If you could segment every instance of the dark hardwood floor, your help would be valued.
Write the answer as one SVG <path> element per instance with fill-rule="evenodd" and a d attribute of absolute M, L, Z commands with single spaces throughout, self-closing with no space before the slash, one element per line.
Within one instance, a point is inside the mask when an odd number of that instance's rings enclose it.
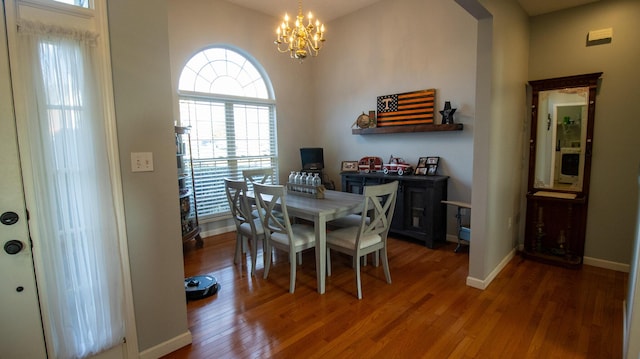
<path fill-rule="evenodd" d="M 184 250 L 185 275 L 213 274 L 221 284 L 219 292 L 211 297 L 187 302 L 189 326 L 194 343 L 171 354 L 165 358 L 503 358 L 622 358 L 623 303 L 628 274 L 589 266 L 576 270 L 547 265 L 515 257 L 484 291 L 465 286 L 468 269 L 468 253 L 454 253 L 455 244 L 448 244 L 434 250 L 404 239 L 389 238 L 389 256 L 392 284 L 386 284 L 382 267 L 365 266 L 362 272 L 363 300 L 357 300 L 354 274 L 348 257 L 332 252 L 333 275 L 327 278 L 327 294 L 319 295 L 316 290 L 314 251 L 304 253 L 303 265 L 298 268 L 295 294 L 288 294 L 289 268 L 285 253 L 277 253 L 268 279 L 263 279 L 262 255 L 258 257 L 258 267 L 255 278 L 247 276 L 248 255 L 241 264 L 233 265 L 235 232 L 206 238 L 202 250 L 186 243 Z"/>

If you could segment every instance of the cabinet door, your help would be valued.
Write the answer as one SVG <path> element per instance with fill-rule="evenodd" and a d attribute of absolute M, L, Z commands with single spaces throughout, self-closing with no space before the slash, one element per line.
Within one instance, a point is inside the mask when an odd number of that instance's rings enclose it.
<path fill-rule="evenodd" d="M 586 206 L 582 200 L 569 200 L 530 196 L 527 202 L 527 216 L 524 255 L 550 263 L 563 265 L 569 267 L 579 266 L 582 262 L 584 247 L 584 231 L 586 219 Z"/>
<path fill-rule="evenodd" d="M 403 183 L 403 191 L 398 193 L 402 200 L 398 202 L 402 216 L 394 217 L 394 222 L 392 225 L 410 235 L 422 239 L 428 247 L 433 248 L 435 242 L 444 242 L 446 237 L 446 208 L 440 201 L 446 198 L 446 182 L 442 181 L 425 181 L 417 182 L 407 181 Z"/>
<path fill-rule="evenodd" d="M 427 227 L 431 224 L 427 214 L 429 210 L 427 207 L 432 207 L 428 205 L 432 192 L 423 186 L 407 186 L 406 184 L 403 194 L 403 209 L 404 215 L 402 219 L 404 229 L 424 232 Z"/>
<path fill-rule="evenodd" d="M 351 193 L 362 194 L 365 186 L 370 185 L 376 185 L 381 183 L 380 179 L 378 178 L 365 177 L 360 175 L 343 175 L 342 184 L 342 191 Z"/>

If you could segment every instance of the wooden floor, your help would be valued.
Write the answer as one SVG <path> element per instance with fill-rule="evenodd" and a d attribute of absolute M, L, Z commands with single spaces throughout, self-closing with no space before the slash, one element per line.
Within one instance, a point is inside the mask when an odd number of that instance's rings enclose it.
<path fill-rule="evenodd" d="M 597 358 L 621 358 L 623 302 L 625 295 L 627 274 L 589 266 L 576 270 L 560 268 L 515 257 L 484 291 L 465 286 L 468 269 L 468 253 L 453 253 L 454 243 L 433 250 L 404 239 L 389 238 L 389 256 L 392 284 L 386 284 L 382 267 L 365 266 L 362 275 L 363 299 L 357 300 L 354 274 L 348 257 L 332 252 L 333 275 L 327 278 L 326 295 L 316 293 L 315 264 L 313 251 L 304 254 L 303 265 L 299 267 L 295 294 L 288 294 L 289 268 L 285 254 L 277 253 L 268 279 L 263 279 L 262 255 L 258 257 L 257 277 L 249 277 L 247 273 L 248 255 L 242 265 L 233 265 L 234 233 L 206 238 L 202 250 L 187 244 L 184 249 L 185 275 L 213 274 L 222 285 L 217 295 L 188 302 L 189 327 L 194 343 L 171 354 L 165 358 Z"/>

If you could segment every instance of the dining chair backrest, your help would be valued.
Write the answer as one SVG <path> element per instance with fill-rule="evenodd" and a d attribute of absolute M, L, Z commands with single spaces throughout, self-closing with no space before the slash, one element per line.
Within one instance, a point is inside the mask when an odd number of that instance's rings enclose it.
<path fill-rule="evenodd" d="M 239 227 L 244 223 L 249 223 L 252 229 L 252 233 L 256 233 L 254 218 L 251 214 L 251 208 L 246 194 L 247 190 L 247 184 L 242 180 L 235 180 L 226 178 L 224 179 L 225 185 L 225 190 L 233 219 L 237 227 Z"/>
<path fill-rule="evenodd" d="M 243 170 L 242 172 L 245 182 L 249 183 L 272 184 L 276 182 L 274 176 L 274 170 L 271 168 L 258 168 L 254 169 Z"/>
<path fill-rule="evenodd" d="M 369 213 L 369 216 L 362 216 L 360 224 L 360 228 L 357 239 L 356 248 L 360 248 L 360 238 L 370 238 L 371 235 L 379 235 L 384 243 L 387 238 L 394 212 L 397 196 L 398 180 L 385 184 L 369 186 L 365 186 L 363 192 L 364 198 L 363 213 Z"/>
<path fill-rule="evenodd" d="M 291 249 L 295 253 L 292 242 L 293 233 L 286 205 L 286 191 L 284 186 L 280 185 L 274 185 L 254 183 L 254 188 L 255 200 L 263 227 L 265 232 L 269 236 L 273 233 L 279 233 L 288 236 Z"/>

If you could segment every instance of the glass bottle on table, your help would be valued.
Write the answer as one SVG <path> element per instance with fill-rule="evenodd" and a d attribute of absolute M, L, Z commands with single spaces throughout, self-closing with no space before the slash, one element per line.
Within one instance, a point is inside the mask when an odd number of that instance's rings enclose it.
<path fill-rule="evenodd" d="M 305 187 L 306 183 L 308 177 L 306 172 L 302 172 L 302 174 L 300 180 L 300 192 L 307 192 L 307 188 Z"/>
<path fill-rule="evenodd" d="M 308 173 L 305 184 L 307 185 L 306 190 L 307 193 L 314 193 L 313 186 L 313 177 L 312 173 Z"/>
<path fill-rule="evenodd" d="M 293 186 L 293 190 L 295 191 L 299 191 L 299 187 L 300 183 L 301 173 L 297 171 L 294 177 Z"/>
<path fill-rule="evenodd" d="M 295 171 L 290 171 L 290 174 L 288 178 L 288 183 L 287 188 L 291 190 L 295 182 Z"/>
<path fill-rule="evenodd" d="M 322 181 L 318 173 L 314 173 L 313 182 L 313 186 L 315 187 L 319 187 L 322 183 Z"/>

